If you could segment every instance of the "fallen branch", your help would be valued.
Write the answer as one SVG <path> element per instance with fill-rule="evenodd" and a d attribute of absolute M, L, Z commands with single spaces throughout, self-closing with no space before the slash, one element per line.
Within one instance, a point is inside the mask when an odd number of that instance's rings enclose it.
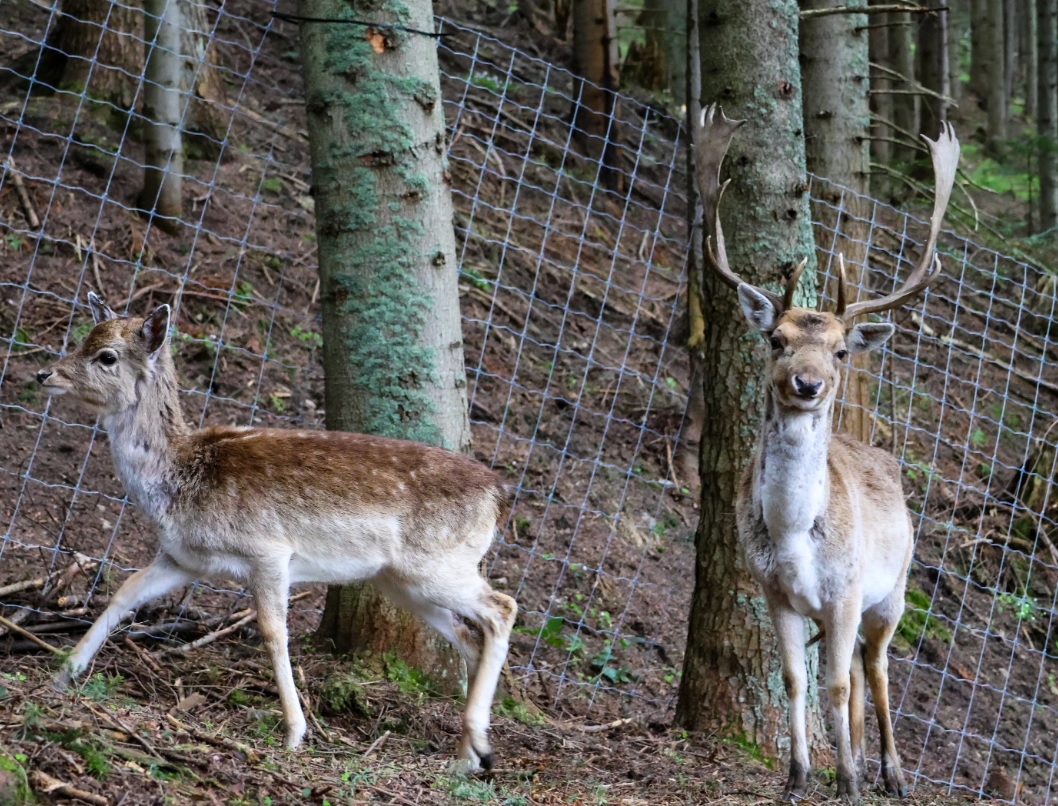
<path fill-rule="evenodd" d="M 255 750 L 227 737 L 215 736 L 205 733 L 183 723 L 170 714 L 166 714 L 166 719 L 173 727 L 201 741 L 241 753 L 245 756 L 250 763 L 256 762 L 258 754 Z"/>
<path fill-rule="evenodd" d="M 191 642 L 175 647 L 164 647 L 154 652 L 152 657 L 159 659 L 169 654 L 181 654 L 186 655 L 194 651 L 234 632 L 257 618 L 257 610 L 250 610 L 242 618 L 226 627 L 214 631 Z"/>
<path fill-rule="evenodd" d="M 632 718 L 615 719 L 613 722 L 597 725 L 579 726 L 579 730 L 584 733 L 598 733 L 622 727 L 633 722 Z"/>
<path fill-rule="evenodd" d="M 385 743 L 391 733 L 389 730 L 387 730 L 373 742 L 362 755 L 362 758 L 366 758 L 370 756 Z"/>
<path fill-rule="evenodd" d="M 80 789 L 72 785 L 57 779 L 39 770 L 32 770 L 29 776 L 35 788 L 40 792 L 44 794 L 56 793 L 71 798 L 79 799 L 98 806 L 110 806 L 111 801 L 106 797 Z"/>
<path fill-rule="evenodd" d="M 867 7 L 850 7 L 842 6 L 820 9 L 814 9 L 800 10 L 799 15 L 800 19 L 805 20 L 840 14 L 868 14 L 899 13 L 903 12 L 914 13 L 936 14 L 941 11 L 947 11 L 947 8 L 934 8 L 903 4 L 891 4 L 887 5 L 874 5 Z"/>
<path fill-rule="evenodd" d="M 38 646 L 51 652 L 58 656 L 62 657 L 66 657 L 66 652 L 48 643 L 16 623 L 0 615 L 0 625 L 6 627 L 8 631 L 14 632 L 29 640 Z"/>
<path fill-rule="evenodd" d="M 9 155 L 6 161 L 8 170 L 8 174 L 11 178 L 20 204 L 31 229 L 35 230 L 40 228 L 40 220 L 37 214 L 24 184 L 22 176 L 16 168 L 13 156 Z"/>
<path fill-rule="evenodd" d="M 35 589 L 43 587 L 48 579 L 48 577 L 41 577 L 33 580 L 25 580 L 13 583 L 0 587 L 0 597 Z"/>

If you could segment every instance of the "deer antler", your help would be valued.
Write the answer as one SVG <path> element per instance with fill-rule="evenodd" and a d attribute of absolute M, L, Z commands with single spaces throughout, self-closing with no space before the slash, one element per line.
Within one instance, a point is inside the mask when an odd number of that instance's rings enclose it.
<path fill-rule="evenodd" d="M 839 319 L 850 320 L 855 317 L 896 308 L 922 291 L 940 276 L 940 261 L 934 250 L 943 217 L 951 195 L 960 153 L 960 144 L 950 123 L 945 123 L 936 141 L 923 136 L 930 149 L 935 176 L 935 202 L 930 221 L 930 231 L 920 262 L 897 291 L 882 298 L 857 302 L 850 305 L 845 304 L 846 299 L 843 256 L 839 256 L 840 277 L 835 314 Z"/>
<path fill-rule="evenodd" d="M 718 213 L 721 198 L 729 182 L 720 183 L 720 169 L 734 133 L 746 121 L 728 119 L 718 105 L 712 104 L 702 110 L 700 125 L 692 131 L 695 164 L 696 182 L 703 207 L 703 223 L 706 235 L 706 252 L 708 263 L 723 282 L 733 289 L 745 282 L 729 269 L 724 238 Z M 769 299 L 779 312 L 785 309 L 782 298 L 770 291 L 754 286 L 757 291 Z"/>

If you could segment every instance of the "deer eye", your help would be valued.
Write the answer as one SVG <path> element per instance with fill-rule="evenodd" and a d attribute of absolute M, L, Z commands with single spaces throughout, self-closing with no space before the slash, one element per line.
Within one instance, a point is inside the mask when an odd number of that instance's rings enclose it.
<path fill-rule="evenodd" d="M 783 347 L 781 342 L 778 337 L 772 336 L 770 340 L 770 345 L 773 350 L 781 350 Z"/>
<path fill-rule="evenodd" d="M 103 365 L 110 366 L 115 364 L 118 359 L 117 353 L 111 350 L 106 350 L 99 354 L 98 359 Z"/>
<path fill-rule="evenodd" d="M 844 360 L 848 356 L 848 352 L 846 349 L 842 349 L 837 351 L 835 355 L 838 360 Z"/>

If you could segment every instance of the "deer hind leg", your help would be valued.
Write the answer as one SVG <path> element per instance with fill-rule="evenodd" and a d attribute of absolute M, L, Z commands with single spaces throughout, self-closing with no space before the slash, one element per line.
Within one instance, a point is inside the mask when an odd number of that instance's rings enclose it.
<path fill-rule="evenodd" d="M 851 681 L 853 658 L 857 642 L 857 631 L 860 619 L 859 597 L 851 596 L 845 600 L 834 604 L 826 619 L 827 685 L 833 712 L 833 723 L 838 753 L 837 768 L 837 795 L 854 802 L 859 799 L 859 780 L 853 756 L 850 719 Z"/>
<path fill-rule="evenodd" d="M 768 596 L 769 614 L 776 632 L 782 660 L 784 685 L 789 702 L 789 726 L 791 738 L 791 754 L 789 776 L 782 796 L 785 801 L 796 802 L 806 797 L 810 766 L 807 736 L 806 700 L 808 683 L 805 656 L 805 623 L 803 617 L 779 598 Z"/>
<path fill-rule="evenodd" d="M 286 730 L 286 747 L 293 750 L 300 744 L 307 730 L 307 725 L 295 685 L 289 656 L 287 618 L 290 579 L 288 565 L 286 561 L 255 568 L 250 581 L 250 588 L 254 596 L 258 612 L 258 625 L 271 659 Z"/>
<path fill-rule="evenodd" d="M 890 713 L 888 693 L 888 665 L 887 650 L 904 609 L 904 584 L 900 584 L 886 599 L 863 615 L 863 629 L 865 640 L 865 672 L 874 703 L 880 731 L 882 755 L 881 768 L 884 787 L 889 794 L 904 797 L 908 792 L 895 742 Z"/>
<path fill-rule="evenodd" d="M 517 604 L 513 598 L 493 590 L 482 577 L 478 577 L 477 596 L 459 608 L 454 608 L 455 612 L 479 630 L 482 637 L 482 651 L 476 672 L 469 681 L 467 701 L 463 721 L 463 729 L 457 756 L 463 765 L 473 768 L 479 764 L 484 770 L 491 768 L 493 760 L 491 747 L 487 737 L 492 703 L 509 647 L 509 639 L 517 613 Z"/>
<path fill-rule="evenodd" d="M 192 583 L 195 579 L 194 575 L 181 568 L 166 555 L 159 555 L 147 566 L 131 575 L 119 588 L 109 605 L 77 644 L 54 681 L 54 687 L 61 690 L 66 688 L 89 664 L 110 633 L 130 611 L 134 611 L 148 601 L 164 595 L 177 588 Z"/>

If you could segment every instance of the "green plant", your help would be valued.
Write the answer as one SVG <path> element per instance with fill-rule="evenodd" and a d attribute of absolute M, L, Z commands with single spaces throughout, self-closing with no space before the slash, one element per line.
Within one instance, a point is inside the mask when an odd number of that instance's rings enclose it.
<path fill-rule="evenodd" d="M 100 673 L 96 673 L 82 684 L 80 690 L 81 695 L 95 702 L 102 702 L 112 697 L 118 690 L 124 679 L 120 674 L 111 676 Z"/>
<path fill-rule="evenodd" d="M 296 324 L 290 331 L 291 336 L 297 339 L 309 348 L 321 348 L 323 345 L 323 339 L 320 334 Z"/>
<path fill-rule="evenodd" d="M 1035 598 L 1027 595 L 1018 596 L 1012 593 L 1002 592 L 997 595 L 997 609 L 1002 613 L 1009 607 L 1019 621 L 1035 622 L 1037 617 L 1036 613 L 1039 609 Z"/>

